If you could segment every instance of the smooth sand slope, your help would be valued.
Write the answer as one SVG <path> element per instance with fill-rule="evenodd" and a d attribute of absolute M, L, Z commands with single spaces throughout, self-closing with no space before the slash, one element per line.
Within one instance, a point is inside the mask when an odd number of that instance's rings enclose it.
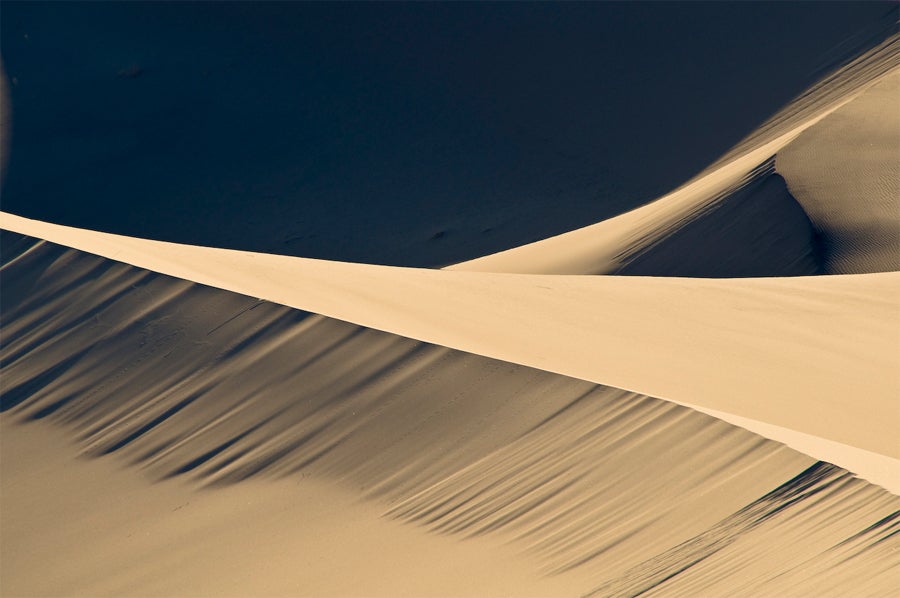
<path fill-rule="evenodd" d="M 897 490 L 899 449 L 895 434 L 896 398 L 900 392 L 900 381 L 895 362 L 898 339 L 900 273 L 841 276 L 716 280 L 642 277 L 528 275 L 410 269 L 324 261 L 178 245 L 55 226 L 4 214 L 0 226 L 151 270 L 427 342 L 663 398 L 698 408 L 729 414 L 832 442 L 828 453 L 814 456 L 848 467 L 873 482 Z M 806 436 L 774 438 L 806 452 L 823 448 L 803 445 Z"/>
<path fill-rule="evenodd" d="M 666 595 L 791 594 L 820 583 L 826 596 L 863 588 L 873 596 L 895 583 L 891 534 L 899 499 L 836 468 L 718 420 L 665 401 L 423 343 L 179 280 L 5 232 L 3 310 L 4 438 L 4 594 L 254 594 L 396 595 L 629 595 L 656 587 Z M 72 462 L 60 455 L 72 452 L 34 420 L 58 424 L 88 455 L 108 455 L 100 462 Z M 379 513 L 442 533 L 434 538 L 373 518 Z M 126 463 L 145 471 L 146 478 L 117 469 Z M 738 561 L 742 574 L 721 575 Z"/>

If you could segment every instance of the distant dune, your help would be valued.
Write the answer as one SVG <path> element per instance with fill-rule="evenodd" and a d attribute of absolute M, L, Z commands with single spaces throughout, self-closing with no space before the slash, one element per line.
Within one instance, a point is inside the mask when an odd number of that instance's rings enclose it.
<path fill-rule="evenodd" d="M 315 5 L 235 4 L 64 6 L 52 20 L 29 4 L 4 9 L 3 48 L 16 131 L 9 145 L 9 98 L 3 100 L 4 157 L 11 146 L 0 226 L 0 591 L 3 596 L 856 596 L 892 596 L 900 587 L 900 186 L 900 38 L 895 4 L 675 5 L 505 5 Z M 48 40 L 68 40 L 84 51 L 60 56 L 61 72 L 47 75 Z M 154 53 L 160 32 L 171 33 L 171 48 Z M 77 89 L 62 105 L 53 96 Z"/>
<path fill-rule="evenodd" d="M 870 178 L 870 168 L 878 173 L 873 196 L 865 198 L 872 221 L 883 215 L 882 231 L 861 230 L 857 233 L 891 237 L 890 231 L 896 231 L 896 211 L 888 197 L 894 197 L 897 139 L 900 134 L 895 117 L 896 94 L 881 89 L 895 79 L 900 62 L 900 35 L 893 35 L 801 95 L 721 159 L 680 188 L 640 208 L 581 229 L 449 267 L 455 270 L 556 274 L 625 274 L 721 276 L 812 274 L 819 268 L 830 271 L 833 259 L 822 257 L 823 243 L 831 243 L 831 234 L 819 231 L 830 224 L 822 221 L 822 207 L 806 213 L 812 222 L 800 215 L 791 193 L 771 188 L 781 184 L 779 177 L 770 181 L 766 194 L 748 199 L 747 181 L 758 180 L 771 158 L 790 148 L 798 137 L 824 119 L 821 131 L 830 130 L 828 116 L 861 94 L 865 96 L 844 118 L 844 122 L 868 122 L 879 128 L 881 139 L 870 152 L 881 152 L 879 162 L 871 162 L 863 152 L 857 162 L 845 166 L 840 172 L 854 171 L 852 176 L 816 177 L 821 163 L 810 157 L 805 161 L 815 170 L 806 176 L 817 181 L 815 189 L 803 186 L 803 174 L 795 173 L 798 151 L 788 153 L 790 163 L 782 173 L 780 158 L 775 169 L 788 178 L 787 187 L 790 192 L 794 176 L 803 195 L 802 207 L 826 203 L 857 206 L 857 183 Z M 826 145 L 821 149 L 835 160 L 869 138 L 862 127 L 856 133 L 841 140 L 842 146 Z M 684 272 L 682 264 L 701 253 L 717 257 Z M 659 249 L 652 265 L 646 255 L 653 246 Z M 884 251 L 894 247 L 880 239 L 873 242 Z M 814 266 L 810 259 L 828 260 L 820 266 Z M 736 209 L 741 211 L 742 220 L 734 220 Z M 638 254 L 643 263 L 630 265 Z M 870 91 L 872 86 L 886 79 L 885 83 Z M 750 243 L 739 235 L 751 235 Z M 687 248 L 692 256 L 681 256 Z"/>
<path fill-rule="evenodd" d="M 6 2 L 0 22 L 0 50 L 8 77 L 15 127 L 2 201 L 4 211 L 49 222 L 159 240 L 315 258 L 419 267 L 440 267 L 480 257 L 599 222 L 645 204 L 688 181 L 836 67 L 896 30 L 896 6 L 890 2 L 853 1 L 818 3 L 610 3 L 462 4 L 202 3 L 59 4 L 52 11 L 27 2 Z M 846 90 L 829 81 L 827 92 L 844 96 Z"/>

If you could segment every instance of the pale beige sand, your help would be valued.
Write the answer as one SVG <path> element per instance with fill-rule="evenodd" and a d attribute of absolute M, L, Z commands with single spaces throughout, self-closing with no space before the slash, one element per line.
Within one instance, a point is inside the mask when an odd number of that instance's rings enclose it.
<path fill-rule="evenodd" d="M 13 340 L 3 346 L 5 421 L 40 419 L 61 424 L 87 453 L 140 467 L 154 479 L 179 478 L 154 485 L 118 470 L 65 465 L 72 476 L 100 476 L 97 486 L 53 494 L 38 506 L 24 497 L 5 512 L 15 522 L 9 545 L 65 576 L 45 577 L 37 567 L 17 569 L 11 579 L 24 588 L 71 588 L 116 595 L 196 591 L 368 595 L 483 595 L 575 595 L 601 587 L 600 595 L 624 595 L 660 584 L 669 592 L 717 589 L 719 569 L 708 575 L 695 562 L 733 562 L 736 553 L 791 554 L 790 558 L 739 561 L 748 585 L 780 596 L 812 581 L 803 563 L 848 555 L 843 543 L 865 543 L 900 506 L 896 497 L 772 442 L 684 408 L 634 394 L 401 338 L 128 267 L 111 261 L 27 239 L 14 243 L 4 234 L 5 255 L 25 254 L 4 269 L 3 324 Z M 864 551 L 854 564 L 830 568 L 832 596 L 864 583 L 873 588 L 890 587 L 893 552 Z M 41 469 L 30 442 L 46 442 L 41 424 L 29 424 L 4 437 L 4 467 L 21 464 L 26 477 Z M 372 519 L 385 510 L 389 516 L 470 540 L 445 546 Z M 101 524 L 99 530 L 45 519 L 45 505 Z M 53 465 L 35 478 L 66 490 L 69 478 Z M 458 559 L 459 570 L 475 567 L 469 580 L 448 580 L 443 559 Z M 22 497 L 46 495 L 4 472 L 4 487 L 22 488 Z M 284 554 L 305 556 L 316 551 L 315 570 L 299 569 Z M 48 459 L 73 452 L 51 438 Z M 379 556 L 362 563 L 354 542 Z M 251 547 L 253 558 L 235 559 L 235 546 Z M 535 584 L 533 570 L 555 575 L 547 583 Z M 833 502 L 852 512 L 831 518 Z M 330 579 L 337 567 L 351 568 L 351 574 Z M 360 494 L 376 502 L 367 506 L 354 502 Z M 413 565 L 419 586 L 406 580 Z M 195 484 L 216 486 L 196 495 Z M 496 567 L 493 582 L 480 576 Z M 422 547 L 411 559 L 407 545 Z M 334 526 L 334 539 L 319 533 Z M 349 526 L 360 539 L 347 540 Z M 386 580 L 370 581 L 377 570 Z"/>
<path fill-rule="evenodd" d="M 40 425 L 21 427 L 3 420 L 0 429 L 2 504 L 0 511 L 0 592 L 4 597 L 117 596 L 544 596 L 577 595 L 587 584 L 576 574 L 550 578 L 540 575 L 536 564 L 493 536 L 462 542 L 379 517 L 378 506 L 361 501 L 355 493 L 324 480 L 305 477 L 275 481 L 254 481 L 213 491 L 199 491 L 179 481 L 152 482 L 112 460 L 77 460 L 74 448 L 59 432 Z"/>
<path fill-rule="evenodd" d="M 836 61 L 829 67 L 823 67 L 827 74 L 761 125 L 752 133 L 707 168 L 704 173 L 712 172 L 750 150 L 776 137 L 792 126 L 806 121 L 813 116 L 841 104 L 846 100 L 862 93 L 900 66 L 900 37 L 896 30 L 896 19 L 887 18 L 888 28 L 886 37 L 858 56 L 849 59 L 840 49 L 836 48 Z"/>
<path fill-rule="evenodd" d="M 423 341 L 650 395 L 690 406 L 776 426 L 774 430 L 801 432 L 773 439 L 840 466 L 851 452 L 856 474 L 897 492 L 900 487 L 899 447 L 896 436 L 896 399 L 900 394 L 900 373 L 897 368 L 900 273 L 840 276 L 718 280 L 635 277 L 528 275 L 410 269 L 323 261 L 171 244 L 56 226 L 4 214 L 0 226 L 166 274 Z M 821 454 L 822 444 L 807 447 L 808 436 L 824 438 L 835 451 Z"/>
<path fill-rule="evenodd" d="M 549 307 L 537 279 L 436 277 L 434 273 L 333 264 L 333 275 L 324 262 L 147 243 L 138 240 L 90 235 L 90 240 L 73 244 L 74 236 L 86 234 L 55 228 L 53 240 L 147 268 L 421 339 L 663 397 L 881 454 L 897 456 L 897 444 L 886 431 L 899 381 L 891 376 L 872 382 L 885 372 L 886 356 L 896 346 L 896 336 L 882 330 L 854 338 L 857 345 L 850 370 L 857 370 L 866 381 L 869 409 L 857 411 L 850 420 L 839 425 L 851 396 L 862 391 L 849 382 L 854 377 L 837 374 L 846 364 L 830 365 L 798 350 L 808 342 L 794 324 L 804 320 L 809 325 L 834 324 L 831 313 L 812 314 L 798 301 L 805 290 L 789 288 L 794 282 L 727 282 L 729 297 L 720 305 L 717 297 L 711 301 L 719 332 L 713 342 L 694 343 L 686 354 L 681 337 L 690 338 L 686 317 L 706 323 L 710 316 L 703 305 L 691 304 L 675 287 L 686 284 L 675 281 L 648 281 L 623 292 L 628 295 L 606 304 L 580 305 L 575 312 L 597 321 L 597 308 L 602 310 L 601 320 L 586 327 L 569 317 L 569 326 L 587 332 L 614 333 L 615 342 L 602 344 L 615 350 L 590 364 L 580 343 L 565 343 L 570 348 L 554 357 L 547 357 L 562 342 L 562 336 L 541 349 L 513 347 L 536 338 L 522 327 L 523 320 L 559 330 L 555 325 L 545 323 L 549 312 L 580 302 L 576 297 L 582 291 L 607 298 L 624 283 L 612 279 L 597 282 L 557 279 L 565 289 L 556 289 L 553 296 L 567 295 L 557 308 Z M 685 224 L 703 216 L 705 209 L 727 197 L 746 181 L 748 171 L 883 76 L 897 61 L 897 36 L 827 80 L 825 84 L 799 100 L 765 131 L 744 144 L 751 148 L 670 195 L 645 207 L 609 221 L 506 253 L 512 262 L 498 265 L 514 271 L 520 263 L 529 271 L 600 271 L 630 263 L 638 265 L 647 256 L 647 248 L 656 246 L 664 236 L 668 242 L 685 230 Z M 462 305 L 454 306 L 455 318 L 473 320 L 465 334 L 446 322 L 431 322 L 441 330 L 430 332 L 415 322 L 420 316 L 436 320 L 447 302 L 491 302 L 487 312 L 504 304 L 517 304 L 517 311 L 502 310 L 501 338 L 482 340 L 475 337 L 496 326 L 491 315 L 470 319 Z M 768 371 L 768 362 L 778 360 L 772 379 L 783 389 L 801 377 L 806 381 L 796 389 L 817 400 L 816 409 L 834 410 L 831 423 L 809 423 L 804 415 L 809 405 L 791 406 L 770 385 L 747 383 L 759 377 L 752 372 Z M 875 295 L 861 300 L 872 305 L 843 305 L 839 313 L 855 311 L 856 323 L 872 328 L 871 323 L 879 318 L 896 321 L 896 309 L 885 298 L 896 285 L 892 276 L 864 283 L 878 287 Z M 755 319 L 734 304 L 739 290 L 755 296 L 755 304 L 768 302 L 756 291 L 780 293 L 783 311 L 778 318 Z M 683 375 L 693 382 L 673 381 L 665 372 L 657 373 L 671 381 L 663 382 L 633 368 L 654 369 L 673 354 L 685 354 L 690 363 L 684 373 L 701 374 L 700 378 Z M 741 347 L 724 369 L 703 363 L 710 356 L 716 364 L 722 353 L 716 345 L 725 342 L 733 314 L 745 327 L 747 340 L 727 343 L 730 350 Z M 281 266 L 295 267 L 301 264 L 322 292 L 315 297 L 310 287 L 273 289 L 273 286 L 297 284 L 299 272 L 276 272 Z M 653 317 L 632 309 L 630 323 L 616 328 L 621 303 L 640 302 L 633 297 L 641 294 Z M 828 293 L 830 305 L 843 302 L 839 285 L 855 285 L 855 282 L 825 282 L 834 288 L 820 289 L 821 282 L 802 283 L 815 294 Z M 16 231 L 47 237 L 47 227 L 5 215 L 4 222 L 13 223 Z M 699 381 L 713 369 L 729 389 L 749 389 L 729 399 L 721 399 L 723 386 L 709 385 Z M 845 343 L 833 334 L 822 341 L 834 359 Z M 669 313 L 681 319 L 672 325 L 659 316 L 660 304 L 676 310 Z M 637 318 L 634 328 L 646 336 L 629 341 L 625 330 Z M 219 272 L 208 271 L 206 259 L 231 261 L 218 263 Z M 786 342 L 770 343 L 758 334 L 759 329 Z M 774 399 L 761 406 L 755 398 L 761 390 Z M 407 293 L 405 288 L 429 285 L 424 294 Z M 355 283 L 335 288 L 334 276 Z M 451 281 L 457 292 L 443 293 L 444 281 Z M 398 313 L 396 293 L 408 313 Z M 364 293 L 375 309 L 355 296 Z M 270 272 L 254 272 L 265 261 Z M 620 350 L 619 337 L 633 354 Z M 480 287 L 473 296 L 462 287 Z M 697 294 L 702 283 L 688 283 Z M 377 282 L 360 272 L 377 273 Z M 855 337 L 848 321 L 845 336 Z M 636 348 L 654 345 L 655 353 Z M 866 453 L 858 453 L 855 468 Z M 715 226 L 715 218 L 701 232 Z M 98 245 L 112 241 L 103 251 Z M 818 454 L 833 461 L 836 456 Z M 554 261 L 545 268 L 542 260 Z M 654 267 L 666 270 L 665 262 Z M 810 261 L 797 252 L 797 259 Z M 671 252 L 679 260 L 682 252 Z"/>
<path fill-rule="evenodd" d="M 814 223 L 825 248 L 825 266 L 830 273 L 856 273 L 900 270 L 900 72 L 896 72 L 806 131 L 777 155 L 777 168 L 785 177 L 792 193 Z"/>
<path fill-rule="evenodd" d="M 732 278 L 815 275 L 822 273 L 820 250 L 816 233 L 807 215 L 788 191 L 784 180 L 774 169 L 774 160 L 769 160 L 749 174 L 739 185 L 725 193 L 711 204 L 692 213 L 663 236 L 650 235 L 617 255 L 620 262 L 611 273 L 619 275 L 670 276 L 708 278 Z"/>
<path fill-rule="evenodd" d="M 897 533 L 900 529 L 900 513 L 893 511 L 862 531 L 845 536 L 836 530 L 859 515 L 854 503 L 872 489 L 853 485 L 838 472 L 822 467 L 813 468 L 696 539 L 644 564 L 616 582 L 598 586 L 589 596 L 701 596 L 886 596 L 894 596 L 900 580 Z M 780 517 L 785 502 L 795 509 L 792 517 Z M 683 569 L 687 555 L 690 568 Z M 658 582 L 651 586 L 647 579 Z"/>

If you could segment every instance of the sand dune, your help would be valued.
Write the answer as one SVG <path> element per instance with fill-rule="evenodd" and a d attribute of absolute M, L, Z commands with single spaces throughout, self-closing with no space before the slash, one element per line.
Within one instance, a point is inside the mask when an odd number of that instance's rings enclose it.
<path fill-rule="evenodd" d="M 482 12 L 484 29 L 466 27 L 473 54 L 446 52 L 457 40 L 417 7 L 400 7 L 360 22 L 340 9 L 230 6 L 188 40 L 170 28 L 170 7 L 103 12 L 94 44 L 118 46 L 107 26 L 146 17 L 149 31 L 170 30 L 184 68 L 206 42 L 238 56 L 205 64 L 204 87 L 222 90 L 281 73 L 297 75 L 245 122 L 236 119 L 252 94 L 205 101 L 209 122 L 224 115 L 247 148 L 274 122 L 296 140 L 265 148 L 236 168 L 244 149 L 220 146 L 201 156 L 204 120 L 164 106 L 200 96 L 171 83 L 184 80 L 163 55 L 120 71 L 114 84 L 97 78 L 97 59 L 72 65 L 68 85 L 97 84 L 69 102 L 87 117 L 88 148 L 68 112 L 41 112 L 59 81 L 37 77 L 45 43 L 59 23 L 19 7 L 5 11 L 4 48 L 16 72 L 36 75 L 13 89 L 24 132 L 9 143 L 8 97 L 3 96 L 3 158 L 14 147 L 5 186 L 15 205 L 98 223 L 126 236 L 0 213 L 0 594 L 7 596 L 762 596 L 891 596 L 900 586 L 900 445 L 897 441 L 900 333 L 900 119 L 900 49 L 895 6 L 823 7 L 821 18 L 798 6 L 777 10 L 787 19 L 749 23 L 695 81 L 705 89 L 729 78 L 745 45 L 772 80 L 718 86 L 721 97 L 692 88 L 684 71 L 672 80 L 698 98 L 694 103 L 666 95 L 679 118 L 707 113 L 704 127 L 684 126 L 646 112 L 647 90 L 672 88 L 666 53 L 653 50 L 639 89 L 616 88 L 643 59 L 640 51 L 597 65 L 588 60 L 560 73 L 537 44 L 507 68 L 505 29 L 542 23 L 527 39 L 544 39 L 543 7 L 520 13 Z M 368 40 L 368 21 L 389 32 L 413 23 L 423 56 L 389 44 L 310 67 L 302 58 L 332 39 Z M 825 76 L 684 185 L 630 212 L 709 161 L 708 150 L 745 133 L 760 106 L 828 71 Z M 544 97 L 529 74 L 548 67 L 548 80 L 606 89 L 608 114 L 594 114 L 595 101 Z M 541 237 L 539 241 L 436 270 L 229 250 L 226 246 L 434 266 Z M 564 15 L 573 39 L 552 30 L 547 48 L 596 50 L 597 31 L 582 30 L 573 11 Z M 596 5 L 645 27 L 685 18 L 681 10 Z M 833 49 L 810 74 L 812 41 L 783 31 L 816 23 Z M 579 197 L 593 187 L 604 221 L 560 235 L 593 213 Z M 726 23 L 757 8 L 708 6 L 702 13 Z M 122 189 L 162 202 L 129 213 Z M 96 26 L 80 12 L 70 14 L 73 33 Z M 673 148 L 661 130 L 697 133 Z M 848 38 L 840 15 L 869 23 Z M 439 188 L 424 216 L 408 207 Z M 97 118 L 97 112 L 127 97 L 127 109 Z M 63 209 L 47 197 L 55 188 L 73 200 Z M 773 48 L 758 48 L 759 31 L 771 31 Z M 194 18 L 208 9 L 198 4 L 180 15 Z M 289 194 L 321 200 L 308 209 Z M 417 155 L 435 150 L 437 159 L 424 166 Z M 160 241 L 201 239 L 210 247 Z M 133 174 L 153 171 L 139 190 Z M 178 129 L 178 147 L 160 139 Z M 438 88 L 399 85 L 441 80 Z M 672 55 L 694 51 L 679 40 Z M 507 227 L 513 204 L 521 221 Z M 661 49 L 667 33 L 647 45 Z"/>
<path fill-rule="evenodd" d="M 885 78 L 894 78 L 900 59 L 900 36 L 894 35 L 810 89 L 716 163 L 687 184 L 653 202 L 609 220 L 540 241 L 451 266 L 455 270 L 557 274 L 602 274 L 607 273 L 672 275 L 666 268 L 677 267 L 682 254 L 670 251 L 675 236 L 687 234 L 701 238 L 701 244 L 691 246 L 694 253 L 704 251 L 719 257 L 716 267 L 707 266 L 692 276 L 742 276 L 747 271 L 743 254 L 767 252 L 779 256 L 766 276 L 808 271 L 779 269 L 779 264 L 802 258 L 803 250 L 792 245 L 809 238 L 808 222 L 793 215 L 797 208 L 784 192 L 775 205 L 776 211 L 764 210 L 773 203 L 746 197 L 745 184 L 771 157 L 787 149 L 798 137 L 849 102 L 872 123 L 882 123 L 881 114 L 895 114 L 895 94 L 870 89 Z M 767 223 L 756 236 L 756 244 L 721 242 L 728 230 L 717 230 L 701 219 L 711 211 L 723 210 L 723 222 L 735 204 L 748 204 L 741 208 Z M 881 163 L 873 165 L 884 181 L 890 181 L 896 161 L 896 126 L 887 125 L 883 136 Z M 838 202 L 836 195 L 847 204 L 848 187 L 863 187 L 849 182 L 836 186 L 837 175 L 817 179 L 816 193 L 832 198 L 815 201 Z M 653 268 L 639 265 L 629 273 L 631 261 L 653 246 L 661 245 L 669 259 Z M 846 148 L 859 146 L 871 138 L 864 131 L 842 139 L 840 148 L 826 150 L 836 161 Z M 882 213 L 893 207 L 884 197 L 893 189 L 883 181 L 876 192 Z M 839 172 L 854 171 L 851 181 L 862 181 L 869 167 L 858 168 L 863 158 Z M 821 209 L 808 212 L 815 230 L 829 224 L 819 222 Z M 732 259 L 738 261 L 732 274 L 726 268 Z M 809 246 L 806 252 L 820 252 L 818 247 Z M 794 169 L 789 169 L 788 189 Z M 741 221 L 743 231 L 751 222 Z M 807 198 L 801 203 L 805 207 L 812 201 Z M 798 225 L 789 230 L 792 218 Z M 861 95 L 866 96 L 864 101 L 854 102 Z"/>
<path fill-rule="evenodd" d="M 461 542 L 380 517 L 379 505 L 360 501 L 357 493 L 327 480 L 312 478 L 250 481 L 206 492 L 182 481 L 151 482 L 114 459 L 76 459 L 77 448 L 63 433 L 40 425 L 20 426 L 5 421 L 0 426 L 0 444 L 4 457 L 0 467 L 4 479 L 0 558 L 3 564 L 0 588 L 4 596 L 235 596 L 389 596 L 504 595 L 531 596 L 578 595 L 590 583 L 576 574 L 552 578 L 541 576 L 536 563 L 494 537 Z"/>
<path fill-rule="evenodd" d="M 735 195 L 754 179 L 753 172 L 762 169 L 771 157 L 803 131 L 825 116 L 819 115 L 791 129 L 782 135 L 657 200 L 640 208 L 590 226 L 547 239 L 448 267 L 449 270 L 462 271 L 549 274 L 610 274 L 627 267 L 631 258 L 642 253 L 648 247 L 661 242 L 719 205 L 729 203 L 728 198 Z M 790 214 L 794 206 L 780 197 L 778 214 Z M 801 223 L 801 241 L 808 225 Z"/>
<path fill-rule="evenodd" d="M 15 129 L 2 209 L 27 217 L 89 229 L 176 242 L 317 258 L 420 267 L 442 267 L 596 223 L 644 204 L 690 179 L 831 68 L 895 28 L 896 7 L 875 2 L 691 4 L 584 3 L 419 5 L 362 6 L 325 3 L 184 3 L 76 4 L 48 8 L 10 1 L 0 22 L 3 60 L 10 79 Z"/>
<path fill-rule="evenodd" d="M 663 235 L 653 232 L 641 236 L 626 249 L 617 253 L 612 273 L 619 275 L 666 276 L 717 278 L 788 276 L 805 276 L 819 274 L 823 271 L 821 249 L 817 234 L 806 214 L 789 192 L 782 177 L 774 171 L 774 161 L 768 161 L 751 172 L 737 184 L 704 206 L 693 209 Z"/>
<path fill-rule="evenodd" d="M 825 252 L 823 258 L 826 271 L 838 273 L 856 273 L 900 270 L 900 159 L 900 112 L 897 108 L 897 99 L 900 94 L 900 71 L 896 71 L 854 101 L 841 108 L 802 134 L 777 155 L 777 170 L 787 178 L 788 187 L 814 223 Z"/>
<path fill-rule="evenodd" d="M 2 228 L 38 236 L 151 270 L 419 340 L 663 398 L 699 409 L 710 409 L 832 441 L 841 452 L 815 456 L 840 465 L 843 452 L 888 456 L 891 475 L 884 479 L 884 461 L 861 470 L 856 459 L 856 473 L 889 488 L 896 488 L 898 449 L 894 432 L 895 398 L 900 390 L 900 376 L 884 376 L 893 366 L 897 329 L 884 323 L 897 321 L 900 274 L 719 280 L 639 277 L 545 276 L 409 269 L 322 261 L 170 244 L 74 229 L 3 215 Z M 805 452 L 823 447 L 805 447 L 803 435 L 775 438 Z M 865 409 L 857 408 L 859 396 L 866 396 Z"/>
<path fill-rule="evenodd" d="M 86 566 L 113 557 L 120 573 L 99 585 L 95 576 L 75 573 L 68 547 L 29 541 L 35 554 L 64 572 L 43 581 L 44 592 L 76 587 L 95 594 L 207 591 L 241 594 L 226 569 L 192 556 L 191 574 L 166 572 L 161 539 L 179 537 L 183 555 L 212 550 L 216 542 L 253 542 L 277 523 L 263 513 L 274 510 L 290 520 L 312 516 L 289 505 L 327 502 L 336 508 L 316 507 L 317 530 L 370 519 L 371 506 L 355 505 L 349 497 L 363 494 L 393 519 L 420 524 L 434 531 L 477 539 L 462 559 L 455 544 L 426 540 L 418 562 L 430 570 L 435 559 L 447 558 L 468 569 L 474 554 L 498 574 L 491 580 L 475 576 L 460 587 L 439 571 L 416 577 L 420 586 L 368 586 L 379 572 L 409 561 L 403 542 L 420 543 L 413 533 L 381 523 L 371 532 L 395 547 L 355 573 L 354 581 L 385 595 L 399 590 L 418 595 L 493 592 L 503 593 L 631 595 L 639 588 L 692 593 L 713 591 L 720 579 L 716 571 L 745 543 L 795 555 L 786 563 L 760 562 L 744 571 L 748 583 L 780 593 L 810 581 L 800 564 L 823 554 L 844 557 L 880 534 L 900 505 L 896 497 L 776 443 L 694 411 L 640 395 L 394 336 L 133 268 L 112 261 L 4 233 L 5 279 L 15 283 L 3 291 L 3 328 L 12 340 L 2 346 L 5 420 L 54 422 L 70 432 L 86 454 L 108 455 L 144 470 L 152 480 L 178 479 L 160 487 L 119 472 L 93 474 L 147 497 L 107 512 L 125 490 L 97 490 L 106 498 L 94 507 L 81 502 L 86 518 L 161 518 L 152 528 L 155 540 L 132 541 L 133 526 L 71 531 L 69 542 L 92 538 L 76 562 Z M 359 558 L 329 542 L 278 537 L 265 554 L 335 550 L 341 560 Z M 873 575 L 864 581 L 877 589 L 891 585 L 891 554 L 872 550 L 858 556 Z M 291 578 L 328 594 L 342 591 L 314 577 L 292 577 L 275 558 L 270 588 L 289 594 Z M 832 567 L 832 593 L 860 584 L 857 567 Z M 37 521 L 4 524 L 8 546 L 20 546 Z M 204 527 L 185 526 L 179 509 L 185 502 L 204 515 Z M 241 511 L 244 532 L 232 528 L 233 504 L 245 495 L 254 503 Z M 4 583 L 12 590 L 34 577 L 27 567 Z M 704 565 L 671 582 L 671 572 L 696 562 Z M 552 575 L 540 583 L 522 572 L 530 566 Z M 216 486 L 216 492 L 193 495 L 191 485 Z M 62 463 L 46 467 L 57 484 Z M 830 515 L 835 507 L 852 511 L 839 519 Z M 508 548 L 484 553 L 500 539 Z M 243 483 L 220 496 L 222 484 Z M 204 583 L 203 570 L 216 574 Z"/>

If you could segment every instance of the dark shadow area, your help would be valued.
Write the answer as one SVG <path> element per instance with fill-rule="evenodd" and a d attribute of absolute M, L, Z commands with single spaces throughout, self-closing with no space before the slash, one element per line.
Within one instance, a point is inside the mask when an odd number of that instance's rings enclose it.
<path fill-rule="evenodd" d="M 806 276 L 824 273 L 824 260 L 822 244 L 808 216 L 789 191 L 783 178 L 774 172 L 774 159 L 760 166 L 737 187 L 715 199 L 693 219 L 656 243 L 637 243 L 638 251 L 625 259 L 626 264 L 613 273 L 628 275 L 718 278 L 789 276 Z"/>
<path fill-rule="evenodd" d="M 13 138 L 1 208 L 20 215 L 70 225 L 156 239 L 310 257 L 415 266 L 440 266 L 515 246 L 602 220 L 652 200 L 700 171 L 821 75 L 822 61 L 892 8 L 890 3 L 450 3 L 446 4 L 202 3 L 3 3 L 0 42 L 11 91 Z"/>

